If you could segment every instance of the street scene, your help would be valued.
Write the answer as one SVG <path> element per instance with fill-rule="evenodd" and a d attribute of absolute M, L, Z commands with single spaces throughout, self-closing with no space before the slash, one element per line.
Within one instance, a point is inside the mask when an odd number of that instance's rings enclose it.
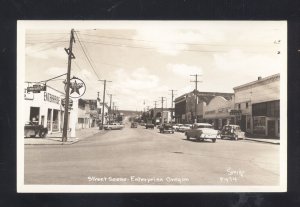
<path fill-rule="evenodd" d="M 283 158 L 287 155 L 284 147 L 287 141 L 286 126 L 286 76 L 287 72 L 286 59 L 286 22 L 275 21 L 247 22 L 238 21 L 228 22 L 208 22 L 204 21 L 186 22 L 95 22 L 91 25 L 82 23 L 71 25 L 59 21 L 56 25 L 52 21 L 31 23 L 23 20 L 19 32 L 25 38 L 21 45 L 24 57 L 18 65 L 18 149 L 23 185 L 80 185 L 107 186 L 111 185 L 162 186 L 282 186 Z"/>

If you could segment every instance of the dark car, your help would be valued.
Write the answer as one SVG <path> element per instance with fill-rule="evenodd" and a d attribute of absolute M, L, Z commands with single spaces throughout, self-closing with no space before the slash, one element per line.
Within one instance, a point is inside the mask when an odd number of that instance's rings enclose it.
<path fill-rule="evenodd" d="M 221 139 L 227 138 L 236 140 L 240 139 L 244 139 L 245 138 L 245 134 L 240 128 L 240 126 L 236 125 L 225 125 L 222 130 L 221 133 Z"/>
<path fill-rule="evenodd" d="M 147 122 L 145 126 L 146 128 L 146 129 L 150 128 L 148 129 L 154 129 L 154 124 L 150 122 L 148 124 Z"/>
<path fill-rule="evenodd" d="M 48 129 L 44 127 L 42 126 L 44 125 L 39 125 L 32 122 L 27 122 L 24 127 L 24 136 L 27 137 L 34 137 L 38 136 L 43 138 L 47 135 L 48 131 Z"/>
<path fill-rule="evenodd" d="M 132 122 L 131 124 L 131 128 L 137 128 L 138 124 L 137 122 Z"/>
<path fill-rule="evenodd" d="M 159 129 L 160 133 L 166 133 L 164 132 L 174 133 L 174 130 L 172 125 L 167 123 L 165 124 L 160 125 Z"/>

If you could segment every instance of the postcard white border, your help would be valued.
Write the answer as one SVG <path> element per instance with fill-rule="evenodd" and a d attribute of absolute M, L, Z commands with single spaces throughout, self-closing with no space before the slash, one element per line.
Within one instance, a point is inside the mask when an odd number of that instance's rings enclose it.
<path fill-rule="evenodd" d="M 123 192 L 127 193 L 134 192 L 140 193 L 147 192 L 147 193 L 154 192 L 287 192 L 287 21 L 262 21 L 267 23 L 276 22 L 282 24 L 282 29 L 285 29 L 285 37 L 281 45 L 281 57 L 286 64 L 280 76 L 280 184 L 277 186 L 245 186 L 193 185 L 176 185 L 171 186 L 161 185 L 76 185 L 24 185 L 24 154 L 23 121 L 23 113 L 22 106 L 24 102 L 24 91 L 23 84 L 25 80 L 25 33 L 26 29 L 53 29 L 57 30 L 61 29 L 68 30 L 72 28 L 83 29 L 103 28 L 118 29 L 126 29 L 140 27 L 148 27 L 152 25 L 156 27 L 163 27 L 176 28 L 180 25 L 181 28 L 191 29 L 195 27 L 199 21 L 145 21 L 130 21 L 61 21 L 63 20 L 47 21 L 43 20 L 39 21 L 29 21 L 21 20 L 17 22 L 17 139 L 17 193 L 95 193 L 99 192 L 104 193 L 116 193 Z M 215 23 L 232 23 L 240 21 L 213 21 Z M 203 23 L 212 23 L 212 21 L 200 21 Z M 256 21 L 247 21 L 247 24 L 258 22 Z"/>

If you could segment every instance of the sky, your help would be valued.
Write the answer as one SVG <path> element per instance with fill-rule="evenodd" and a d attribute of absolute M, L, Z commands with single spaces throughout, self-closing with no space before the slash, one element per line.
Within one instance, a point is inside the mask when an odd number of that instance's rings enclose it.
<path fill-rule="evenodd" d="M 112 101 L 122 110 L 144 110 L 147 106 L 154 107 L 154 102 L 157 101 L 157 106 L 161 107 L 161 97 L 167 97 L 163 107 L 171 107 L 171 90 L 175 90 L 175 98 L 193 90 L 195 86 L 193 75 L 198 74 L 198 90 L 208 92 L 226 92 L 233 93 L 234 87 L 256 80 L 258 76 L 264 77 L 279 73 L 286 73 L 287 64 L 286 59 L 286 22 L 282 21 L 196 21 L 190 22 L 186 21 L 176 22 L 169 21 L 149 22 L 114 22 L 104 23 L 100 21 L 89 24 L 85 22 L 61 22 L 56 26 L 50 23 L 37 27 L 30 27 L 25 30 L 25 81 L 42 81 L 58 76 L 67 72 L 67 55 L 64 49 L 69 47 L 70 33 L 70 28 L 75 28 L 75 42 L 72 47 L 75 57 L 72 61 L 71 77 L 75 76 L 83 80 L 86 85 L 86 92 L 81 98 L 96 99 L 99 91 L 101 100 L 103 95 L 103 82 L 98 80 L 108 80 L 106 93 L 112 94 Z M 62 91 L 64 86 L 63 82 L 64 76 L 46 83 Z M 106 96 L 107 103 L 110 97 Z"/>

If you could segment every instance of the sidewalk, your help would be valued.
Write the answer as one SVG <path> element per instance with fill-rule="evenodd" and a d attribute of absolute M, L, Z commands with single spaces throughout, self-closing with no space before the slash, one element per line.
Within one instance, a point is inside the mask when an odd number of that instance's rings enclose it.
<path fill-rule="evenodd" d="M 245 137 L 245 140 L 248 140 L 257 142 L 261 142 L 266 143 L 275 144 L 279 145 L 280 143 L 280 139 L 266 138 L 255 138 Z"/>
<path fill-rule="evenodd" d="M 98 133 L 102 133 L 105 131 L 103 130 L 99 130 L 98 126 L 94 128 L 92 128 L 80 129 L 76 130 L 76 137 L 70 137 L 70 133 L 68 131 L 68 137 L 67 142 L 62 142 L 62 132 L 49 134 L 44 138 L 24 138 L 24 144 L 27 145 L 68 145 L 73 144 L 81 140 L 94 135 Z"/>

